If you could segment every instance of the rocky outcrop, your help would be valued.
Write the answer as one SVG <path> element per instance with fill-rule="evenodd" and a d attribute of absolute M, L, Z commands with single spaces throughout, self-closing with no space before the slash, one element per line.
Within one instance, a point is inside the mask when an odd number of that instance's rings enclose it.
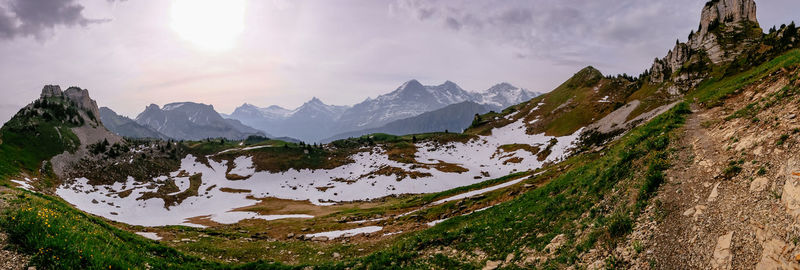
<path fill-rule="evenodd" d="M 64 98 L 72 102 L 80 108 L 91 114 L 87 119 L 96 122 L 100 114 L 96 101 L 90 98 L 88 90 L 77 87 L 69 87 L 66 91 L 62 91 L 59 85 L 47 85 L 43 87 L 40 97 L 44 99 L 52 97 L 59 97 Z"/>
<path fill-rule="evenodd" d="M 74 102 L 80 108 L 92 113 L 91 117 L 97 119 L 99 116 L 99 109 L 97 105 L 96 101 L 90 98 L 88 90 L 75 87 L 71 87 L 64 91 L 64 96 L 68 99 Z"/>
<path fill-rule="evenodd" d="M 751 40 L 738 40 L 734 43 L 727 45 L 723 36 L 743 31 L 753 31 L 754 27 L 759 30 L 756 15 L 756 5 L 754 0 L 715 0 L 707 2 L 701 14 L 699 30 L 690 34 L 689 39 L 686 43 L 678 43 L 664 58 L 655 60 L 651 68 L 651 82 L 658 83 L 669 81 L 676 82 L 688 87 L 695 86 L 690 78 L 698 74 L 682 74 L 678 76 L 672 76 L 676 72 L 681 71 L 681 68 L 695 62 L 704 61 L 706 57 L 713 64 L 719 64 L 732 60 L 741 53 L 745 45 L 749 44 Z"/>
<path fill-rule="evenodd" d="M 700 29 L 699 27 L 698 36 L 701 37 L 709 33 L 709 28 L 714 24 L 718 22 L 726 24 L 739 24 L 743 22 L 753 22 L 757 23 L 756 6 L 754 0 L 715 0 L 707 2 L 703 9 L 701 16 Z"/>

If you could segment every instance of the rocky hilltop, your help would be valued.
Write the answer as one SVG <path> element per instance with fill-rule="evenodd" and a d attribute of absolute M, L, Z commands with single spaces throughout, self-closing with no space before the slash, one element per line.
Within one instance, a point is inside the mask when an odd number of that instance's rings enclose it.
<path fill-rule="evenodd" d="M 86 111 L 89 115 L 90 120 L 95 121 L 100 114 L 96 101 L 90 98 L 88 90 L 77 87 L 69 87 L 66 91 L 62 91 L 60 86 L 56 85 L 45 85 L 40 96 L 40 99 L 46 99 L 51 97 L 64 98 L 74 103 L 77 107 Z"/>
<path fill-rule="evenodd" d="M 762 31 L 756 17 L 756 3 L 752 0 L 719 0 L 708 2 L 703 9 L 698 31 L 690 34 L 687 43 L 676 43 L 675 47 L 662 59 L 656 59 L 650 70 L 652 74 L 652 82 L 660 83 L 666 81 L 672 81 L 685 87 L 671 89 L 671 94 L 676 94 L 680 90 L 686 90 L 688 86 L 694 86 L 698 81 L 699 76 L 696 71 L 691 69 L 692 65 L 701 66 L 706 63 L 717 65 L 731 61 L 742 53 L 745 47 L 752 43 L 760 36 Z"/>

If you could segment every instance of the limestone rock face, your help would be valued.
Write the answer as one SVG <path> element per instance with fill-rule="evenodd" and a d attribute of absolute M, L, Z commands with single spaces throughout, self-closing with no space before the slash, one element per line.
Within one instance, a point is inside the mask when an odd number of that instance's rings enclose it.
<path fill-rule="evenodd" d="M 64 96 L 70 100 L 76 103 L 79 107 L 88 111 L 92 112 L 95 119 L 96 119 L 100 116 L 99 109 L 96 102 L 90 98 L 88 90 L 75 87 L 71 87 L 64 91 Z"/>
<path fill-rule="evenodd" d="M 41 97 L 43 98 L 56 96 L 60 96 L 62 95 L 62 91 L 59 85 L 46 85 L 42 90 Z"/>
<path fill-rule="evenodd" d="M 709 28 L 714 22 L 719 21 L 728 24 L 732 23 L 737 24 L 744 22 L 753 22 L 757 23 L 756 6 L 754 0 L 713 0 L 706 4 L 701 14 L 700 30 L 698 33 L 702 36 L 708 33 Z"/>
<path fill-rule="evenodd" d="M 717 64 L 732 60 L 741 53 L 742 44 L 748 43 L 742 40 L 741 44 L 721 44 L 719 36 L 714 32 L 717 27 L 722 27 L 716 32 L 730 33 L 736 31 L 749 31 L 748 25 L 758 27 L 758 22 L 756 16 L 756 5 L 754 0 L 714 0 L 707 2 L 702 12 L 698 33 L 692 33 L 687 43 L 679 43 L 662 59 L 656 59 L 651 69 L 652 76 L 650 81 L 657 83 L 668 81 L 679 82 L 680 76 L 671 79 L 671 74 L 678 71 L 687 63 L 700 60 L 691 56 L 697 51 L 704 51 L 711 62 Z"/>

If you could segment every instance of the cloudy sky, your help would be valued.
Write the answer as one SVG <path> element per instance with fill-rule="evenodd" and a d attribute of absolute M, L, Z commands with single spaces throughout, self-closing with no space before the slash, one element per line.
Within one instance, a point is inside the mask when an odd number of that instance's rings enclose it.
<path fill-rule="evenodd" d="M 348 105 L 391 91 L 408 79 L 417 79 L 426 84 L 438 84 L 450 79 L 468 90 L 480 91 L 502 81 L 535 91 L 548 92 L 582 67 L 593 65 L 607 74 L 627 73 L 638 74 L 674 45 L 675 39 L 685 40 L 690 30 L 697 27 L 703 0 L 513 0 L 499 1 L 477 0 L 40 0 L 0 0 L 0 122 L 4 122 L 21 107 L 35 99 L 44 84 L 87 87 L 100 106 L 106 106 L 133 118 L 150 103 L 162 105 L 170 102 L 191 101 L 213 104 L 218 111 L 228 113 L 244 102 L 265 106 L 275 104 L 292 109 L 315 96 L 330 104 Z M 800 19 L 800 0 L 761 0 L 758 7 L 759 19 L 763 28 Z"/>

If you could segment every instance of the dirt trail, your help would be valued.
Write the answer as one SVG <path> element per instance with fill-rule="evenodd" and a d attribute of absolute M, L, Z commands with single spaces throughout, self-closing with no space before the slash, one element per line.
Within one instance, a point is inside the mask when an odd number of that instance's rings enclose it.
<path fill-rule="evenodd" d="M 667 180 L 644 214 L 637 221 L 634 231 L 616 252 L 635 269 L 799 269 L 800 220 L 792 209 L 800 209 L 800 156 L 800 135 L 795 131 L 800 125 L 792 113 L 800 104 L 794 98 L 784 100 L 759 112 L 755 118 L 724 119 L 731 113 L 780 89 L 787 83 L 782 80 L 774 80 L 759 85 L 728 101 L 724 106 L 706 110 L 697 110 L 688 118 L 681 135 L 673 145 L 677 149 L 672 159 L 672 168 L 667 171 Z"/>

